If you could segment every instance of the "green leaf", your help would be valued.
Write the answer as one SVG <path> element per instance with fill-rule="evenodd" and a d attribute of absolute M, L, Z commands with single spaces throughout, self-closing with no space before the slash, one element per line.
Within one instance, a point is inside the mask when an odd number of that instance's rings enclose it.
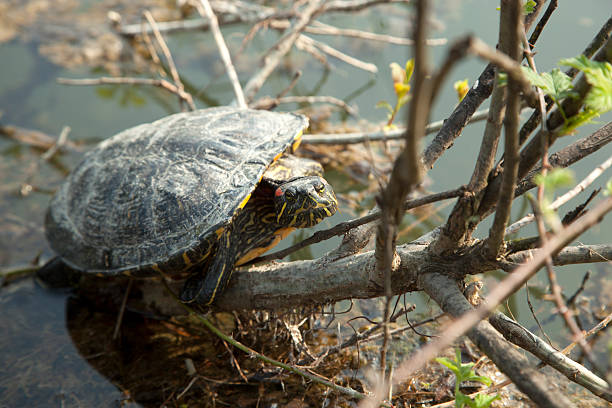
<path fill-rule="evenodd" d="M 489 386 L 492 384 L 492 380 L 488 377 L 484 376 L 480 376 L 474 375 L 469 378 L 468 377 L 467 381 L 474 381 L 479 382 L 488 386 Z"/>
<path fill-rule="evenodd" d="M 585 98 L 585 105 L 591 109 L 603 113 L 612 110 L 612 65 L 608 62 L 600 62 L 590 60 L 582 54 L 577 57 L 569 58 L 561 60 L 559 64 L 570 66 L 584 72 L 587 82 L 592 86 Z"/>
<path fill-rule="evenodd" d="M 586 109 L 573 116 L 568 118 L 560 132 L 563 135 L 568 134 L 572 132 L 577 128 L 587 123 L 591 123 L 594 118 L 599 116 L 601 114 L 597 111 L 592 109 Z"/>
<path fill-rule="evenodd" d="M 606 188 L 603 194 L 607 196 L 612 196 L 612 178 L 610 179 L 609 179 L 606 185 Z M 611 340 L 610 346 L 610 350 L 612 353 L 612 342 Z"/>
<path fill-rule="evenodd" d="M 554 88 L 556 97 L 558 99 L 563 99 L 569 97 L 578 97 L 577 93 L 571 90 L 573 87 L 570 77 L 557 68 L 554 68 L 550 74 Z"/>
<path fill-rule="evenodd" d="M 386 108 L 389 112 L 393 112 L 393 109 L 391 105 L 386 101 L 379 101 L 376 105 L 375 107 L 378 108 Z"/>
<path fill-rule="evenodd" d="M 527 0 L 523 5 L 523 13 L 527 15 L 527 14 L 531 14 L 535 10 L 535 6 L 538 4 L 533 0 Z"/>
<path fill-rule="evenodd" d="M 563 59 L 559 61 L 560 65 L 570 66 L 583 72 L 587 70 L 592 69 L 592 61 L 585 56 L 581 54 L 580 56 Z"/>
<path fill-rule="evenodd" d="M 556 68 L 549 73 L 546 72 L 539 74 L 532 70 L 531 68 L 522 66 L 522 70 L 524 75 L 533 85 L 543 90 L 545 94 L 549 95 L 553 100 L 558 101 L 565 98 L 578 96 L 575 92 L 571 91 L 572 86 L 571 79 L 565 74 Z"/>
<path fill-rule="evenodd" d="M 572 185 L 574 181 L 573 173 L 571 170 L 564 168 L 554 168 L 549 172 L 545 175 L 537 174 L 534 179 L 535 183 L 539 186 L 543 186 L 545 190 L 546 190 L 552 193 L 559 188 L 563 187 L 567 187 Z"/>
<path fill-rule="evenodd" d="M 455 405 L 457 408 L 461 408 L 465 406 L 471 406 L 472 400 L 471 398 L 459 391 L 455 394 Z"/>
<path fill-rule="evenodd" d="M 459 373 L 459 369 L 453 360 L 451 360 L 445 357 L 437 357 L 439 358 L 435 358 L 435 361 L 445 366 L 458 376 Z"/>
<path fill-rule="evenodd" d="M 474 397 L 473 401 L 473 405 L 470 405 L 476 408 L 488 408 L 492 403 L 494 401 L 501 398 L 499 394 L 493 395 L 478 394 Z"/>
<path fill-rule="evenodd" d="M 600 114 L 612 110 L 612 75 L 610 80 L 600 81 L 595 84 L 591 83 L 592 87 L 585 97 L 585 105 L 590 108 L 599 112 Z"/>
<path fill-rule="evenodd" d="M 411 79 L 414 69 L 414 64 L 415 66 L 414 59 L 410 59 L 406 62 L 405 69 L 405 74 L 406 74 L 404 82 L 407 84 Z"/>

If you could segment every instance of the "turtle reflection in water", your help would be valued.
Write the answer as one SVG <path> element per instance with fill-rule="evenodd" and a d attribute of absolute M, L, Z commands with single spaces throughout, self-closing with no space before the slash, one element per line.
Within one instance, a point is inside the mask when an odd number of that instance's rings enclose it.
<path fill-rule="evenodd" d="M 82 272 L 108 276 L 123 274 L 138 277 L 166 275 L 181 276 L 190 273 L 181 295 L 182 301 L 210 305 L 224 289 L 235 266 L 247 262 L 275 245 L 293 229 L 313 226 L 337 211 L 337 202 L 332 188 L 322 177 L 322 168 L 318 163 L 289 155 L 298 145 L 308 119 L 300 115 L 222 107 L 177 114 L 126 130 L 105 141 L 88 153 L 59 189 L 50 205 L 46 219 L 46 237 L 58 256 L 55 261 Z"/>

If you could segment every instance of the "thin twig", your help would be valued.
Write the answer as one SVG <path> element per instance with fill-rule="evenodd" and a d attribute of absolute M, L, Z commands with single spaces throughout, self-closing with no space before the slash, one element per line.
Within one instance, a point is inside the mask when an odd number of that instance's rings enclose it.
<path fill-rule="evenodd" d="M 594 334 L 607 327 L 607 326 L 612 320 L 612 313 L 607 316 L 590 330 L 584 334 L 584 339 L 588 338 Z M 565 355 L 569 354 L 578 343 L 577 341 L 574 341 L 560 351 Z"/>
<path fill-rule="evenodd" d="M 60 84 L 71 85 L 91 85 L 114 84 L 145 85 L 150 85 L 159 87 L 177 95 L 195 109 L 191 95 L 170 82 L 164 79 L 141 78 L 135 77 L 100 77 L 102 78 L 84 79 L 57 78 L 57 82 Z"/>
<path fill-rule="evenodd" d="M 381 217 L 382 213 L 379 211 L 360 218 L 338 224 L 329 229 L 315 232 L 312 236 L 294 245 L 282 250 L 260 257 L 256 258 L 244 265 L 246 265 L 274 260 L 283 258 L 291 253 L 310 245 L 331 238 L 335 236 L 344 234 L 350 230 L 359 226 L 375 221 Z M 403 211 L 405 211 L 435 202 L 460 196 L 463 194 L 464 190 L 461 186 L 460 188 L 430 195 L 423 197 L 406 201 L 403 206 Z"/>
<path fill-rule="evenodd" d="M 501 188 L 494 220 L 485 244 L 485 256 L 489 259 L 496 259 L 503 249 L 504 233 L 509 218 L 516 185 L 519 162 L 519 146 L 518 139 L 519 123 L 521 82 L 509 74 L 506 110 L 504 125 L 504 168 Z M 519 0 L 501 1 L 500 34 L 500 49 L 507 54 L 511 61 L 518 65 L 522 55 L 520 51 L 520 40 L 524 31 L 522 23 L 522 6 Z"/>
<path fill-rule="evenodd" d="M 297 70 L 299 71 L 296 71 L 291 81 L 288 86 L 276 95 L 276 98 L 281 98 L 285 96 L 289 91 L 293 89 L 302 75 L 302 70 Z"/>
<path fill-rule="evenodd" d="M 256 4 L 241 2 L 243 4 L 247 4 L 251 6 L 246 10 L 241 9 L 235 10 L 223 10 L 219 23 L 221 25 L 227 25 L 243 23 L 248 23 L 255 24 L 267 20 L 279 20 L 288 19 L 296 17 L 296 12 L 293 10 L 277 10 L 273 8 L 261 6 Z M 325 4 L 322 9 L 322 13 L 333 12 L 351 12 L 360 11 L 367 8 L 379 5 L 390 4 L 402 4 L 409 3 L 413 0 L 343 0 L 339 1 L 330 1 Z M 158 29 L 162 32 L 168 33 L 182 31 L 205 31 L 209 29 L 210 25 L 208 19 L 191 19 L 185 20 L 158 22 Z M 126 24 L 118 28 L 119 34 L 130 37 L 141 34 L 140 25 L 136 24 Z M 152 30 L 148 28 L 147 32 L 150 33 Z M 216 2 L 217 5 L 222 2 Z"/>
<path fill-rule="evenodd" d="M 267 56 L 264 62 L 264 66 L 249 80 L 244 89 L 245 94 L 247 101 L 251 101 L 264 83 L 268 77 L 279 63 L 282 57 L 287 54 L 306 26 L 316 15 L 322 11 L 321 7 L 322 5 L 321 0 L 316 0 L 309 3 L 302 12 L 300 17 L 273 47 L 271 52 Z"/>
<path fill-rule="evenodd" d="M 385 305 L 383 312 L 384 334 L 380 360 L 382 387 L 385 386 L 386 351 L 390 337 L 388 320 L 390 315 L 390 308 L 392 296 L 391 273 L 395 252 L 397 233 L 397 228 L 403 216 L 402 205 L 408 193 L 421 182 L 423 170 L 420 157 L 421 149 L 421 141 L 425 134 L 425 130 L 431 107 L 431 95 L 432 87 L 427 49 L 425 45 L 426 33 L 426 24 L 429 10 L 427 1 L 419 0 L 416 4 L 416 19 L 413 37 L 415 41 L 414 52 L 415 65 L 414 76 L 414 93 L 410 102 L 405 147 L 396 160 L 388 184 L 381 193 L 379 200 L 382 216 L 377 229 L 375 252 L 377 274 L 384 277 Z"/>
<path fill-rule="evenodd" d="M 51 159 L 57 152 L 61 148 L 67 143 L 68 134 L 71 132 L 71 128 L 67 126 L 64 126 L 57 140 L 46 152 L 41 155 L 41 159 L 47 161 Z"/>
<path fill-rule="evenodd" d="M 547 244 L 535 253 L 531 261 L 517 268 L 495 287 L 491 291 L 484 302 L 477 308 L 470 312 L 466 313 L 449 324 L 437 338 L 421 348 L 403 363 L 396 371 L 394 382 L 399 384 L 437 355 L 443 349 L 449 346 L 460 336 L 464 334 L 493 310 L 505 299 L 519 288 L 544 265 L 547 256 L 553 255 L 562 249 L 570 242 L 592 226 L 600 222 L 605 215 L 612 210 L 612 198 L 607 198 L 600 203 L 583 217 L 563 229 L 549 240 Z"/>
<path fill-rule="evenodd" d="M 178 90 L 177 94 L 180 102 L 187 101 L 191 110 L 195 110 L 192 99 L 184 99 L 180 95 L 185 93 L 183 85 L 179 75 L 171 53 L 163 37 L 157 28 L 157 24 L 151 13 L 147 9 L 143 14 L 152 28 L 157 42 L 165 56 L 174 84 Z M 191 100 L 191 103 L 188 102 Z"/>
<path fill-rule="evenodd" d="M 513 343 L 536 356 L 545 364 L 549 365 L 564 375 L 571 381 L 581 385 L 600 397 L 612 402 L 612 392 L 608 391 L 608 383 L 583 366 L 568 358 L 563 353 L 556 350 L 515 321 L 510 319 L 501 313 L 496 312 L 489 319 L 493 326 L 504 335 L 504 337 Z"/>
<path fill-rule="evenodd" d="M 335 105 L 341 108 L 349 114 L 353 116 L 358 116 L 357 110 L 349 105 L 345 102 L 337 98 L 330 96 L 287 96 L 283 97 L 279 97 L 275 98 L 265 97 L 259 99 L 251 104 L 251 108 L 268 110 L 272 109 L 280 104 L 289 103 L 308 103 L 306 104 L 325 103 Z"/>
<path fill-rule="evenodd" d="M 40 158 L 29 166 L 26 172 L 26 176 L 19 189 L 22 196 L 27 196 L 35 189 L 32 185 L 32 180 L 37 173 L 43 161 L 49 161 L 57 152 L 61 148 L 67 143 L 67 138 L 71 130 L 69 126 L 64 126 L 58 138 L 40 157 Z"/>
<path fill-rule="evenodd" d="M 303 136 L 303 143 L 308 144 L 353 144 L 377 141 L 394 140 L 404 139 L 406 129 L 402 127 L 386 131 L 364 132 L 352 133 L 330 134 L 309 134 Z M 487 119 L 489 109 L 477 111 L 467 123 L 473 123 Z M 446 120 L 440 120 L 427 125 L 425 129 L 426 134 L 437 132 L 444 124 Z"/>
<path fill-rule="evenodd" d="M 218 20 L 211 7 L 208 0 L 200 0 L 200 3 L 196 3 L 202 7 L 197 7 L 201 16 L 208 18 L 210 24 L 210 28 L 212 32 L 227 73 L 233 88 L 238 107 L 245 109 L 248 107 L 236 72 L 231 60 L 230 54 L 219 27 Z"/>
<path fill-rule="evenodd" d="M 509 78 L 513 79 L 519 87 L 518 89 L 522 94 L 529 106 L 537 106 L 538 102 L 538 98 L 529 81 L 523 76 L 519 60 L 515 60 L 504 53 L 496 50 L 485 43 L 481 40 L 475 37 L 471 37 L 470 45 L 468 51 L 476 55 L 485 60 L 494 64 L 503 71 L 507 73 Z"/>
<path fill-rule="evenodd" d="M 294 366 L 283 363 L 266 356 L 248 347 L 229 336 L 224 333 L 215 326 L 204 316 L 198 313 L 188 305 L 180 301 L 167 285 L 166 281 L 162 279 L 167 291 L 176 299 L 178 305 L 185 309 L 189 315 L 197 318 L 204 326 L 221 339 L 247 354 L 264 362 L 283 369 L 320 384 L 322 384 L 344 394 L 357 399 L 363 399 L 368 396 L 350 388 L 341 386 L 300 369 Z"/>
<path fill-rule="evenodd" d="M 326 44 L 304 35 L 300 35 L 297 40 L 296 44 L 299 43 L 306 45 L 308 47 L 313 47 L 348 64 L 371 73 L 377 73 L 378 69 L 375 64 L 364 62 L 356 58 L 346 54 Z"/>
<path fill-rule="evenodd" d="M 573 198 L 582 192 L 609 168 L 612 166 L 612 157 L 610 157 L 596 168 L 572 189 L 556 199 L 548 206 L 552 210 L 556 210 Z M 525 216 L 508 227 L 505 232 L 505 235 L 513 234 L 517 232 L 522 228 L 536 220 L 533 213 Z"/>
<path fill-rule="evenodd" d="M 573 340 L 577 341 L 580 345 L 592 366 L 597 367 L 594 363 L 590 347 L 586 341 L 582 333 L 570 311 L 567 307 L 562 297 L 561 288 L 556 277 L 553 267 L 552 255 L 548 255 L 545 260 L 545 267 L 549 281 L 550 289 L 557 311 L 562 317 L 567 327 L 573 335 Z M 543 220 L 539 210 L 538 203 L 528 195 L 533 208 L 539 235 L 544 247 L 548 241 L 547 232 L 545 228 Z"/>
<path fill-rule="evenodd" d="M 122 322 L 126 307 L 128 298 L 133 284 L 133 279 L 129 279 L 127 286 L 125 290 L 121 305 L 113 332 L 112 339 L 115 340 L 117 339 Z"/>
<path fill-rule="evenodd" d="M 580 285 L 578 289 L 567 299 L 567 304 L 572 307 L 574 307 L 575 306 L 575 302 L 577 298 L 585 289 L 586 284 L 589 279 L 591 275 L 591 271 L 587 270 L 584 275 Z"/>
<path fill-rule="evenodd" d="M 374 41 L 384 42 L 397 45 L 413 45 L 414 41 L 408 38 L 404 38 L 388 35 L 375 33 L 359 30 L 342 28 L 338 28 L 318 21 L 314 21 L 312 26 L 307 26 L 304 31 L 312 34 L 344 36 Z M 446 38 L 437 38 L 433 39 L 427 39 L 425 43 L 429 46 L 439 46 L 444 45 L 448 42 Z"/>

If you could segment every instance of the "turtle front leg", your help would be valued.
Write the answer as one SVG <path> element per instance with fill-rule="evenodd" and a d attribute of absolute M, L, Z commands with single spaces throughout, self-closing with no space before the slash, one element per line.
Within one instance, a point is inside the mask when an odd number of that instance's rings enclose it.
<path fill-rule="evenodd" d="M 226 286 L 232 274 L 238 255 L 235 249 L 236 245 L 232 245 L 231 238 L 231 226 L 225 229 L 218 241 L 218 247 L 213 261 L 204 276 L 200 273 L 196 273 L 187 279 L 180 295 L 181 302 L 190 303 L 194 303 L 203 306 L 207 306 L 213 303 L 218 295 L 222 293 Z"/>

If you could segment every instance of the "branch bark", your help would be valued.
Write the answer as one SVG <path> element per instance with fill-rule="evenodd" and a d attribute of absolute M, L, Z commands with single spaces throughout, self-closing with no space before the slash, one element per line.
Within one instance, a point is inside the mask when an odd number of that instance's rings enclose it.
<path fill-rule="evenodd" d="M 600 378 L 586 368 L 554 349 L 543 340 L 535 335 L 519 324 L 501 313 L 497 312 L 489 317 L 489 321 L 499 332 L 503 334 L 504 338 L 536 356 L 543 362 L 565 375 L 569 380 L 578 384 L 589 390 L 594 394 L 612 403 L 612 392 L 608 391 L 609 386 L 606 381 Z"/>
<path fill-rule="evenodd" d="M 580 219 L 571 224 L 554 236 L 548 242 L 534 257 L 530 262 L 521 266 L 509 275 L 490 292 L 487 300 L 477 308 L 463 315 L 445 328 L 436 341 L 430 342 L 402 364 L 396 371 L 397 376 L 404 379 L 421 367 L 441 350 L 451 345 L 456 338 L 464 334 L 485 317 L 506 298 L 519 288 L 543 266 L 547 257 L 556 254 L 570 242 L 592 226 L 600 222 L 604 215 L 612 209 L 612 198 L 607 198 Z M 422 278 L 427 281 L 427 277 Z"/>

